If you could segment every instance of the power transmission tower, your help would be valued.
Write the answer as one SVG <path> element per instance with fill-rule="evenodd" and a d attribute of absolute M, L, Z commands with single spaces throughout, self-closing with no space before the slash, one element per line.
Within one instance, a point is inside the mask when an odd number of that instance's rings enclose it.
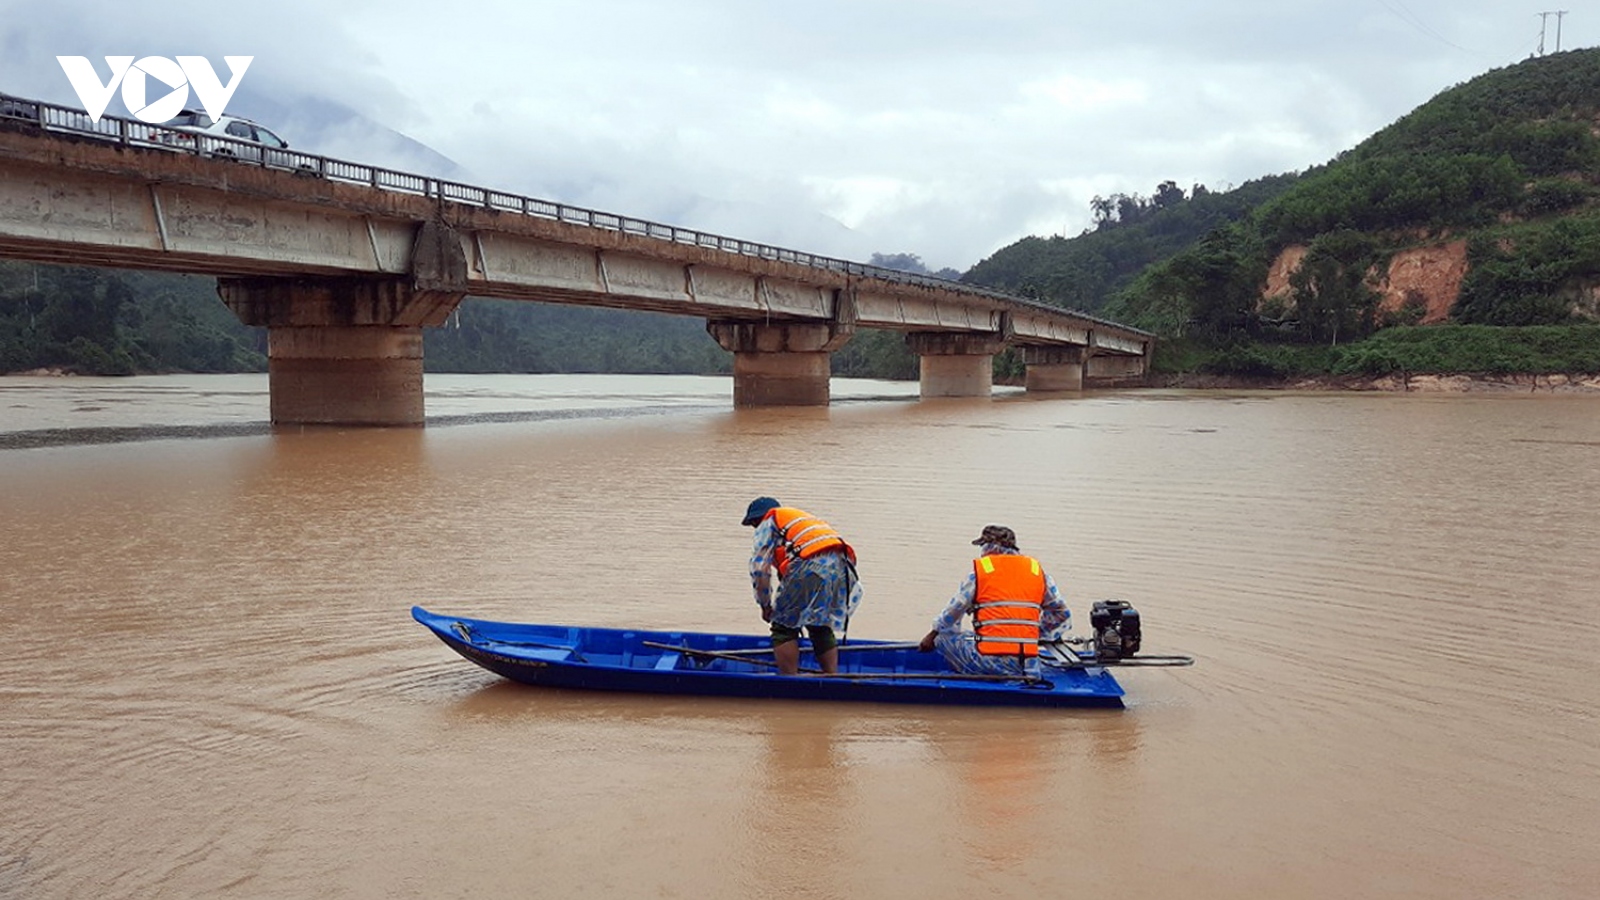
<path fill-rule="evenodd" d="M 1548 17 L 1554 14 L 1557 18 L 1557 27 L 1555 45 L 1555 52 L 1560 52 L 1560 42 L 1562 18 L 1569 11 L 1563 10 L 1545 11 L 1538 13 L 1541 18 L 1541 32 L 1536 56 L 1545 56 L 1545 41 L 1547 22 Z"/>

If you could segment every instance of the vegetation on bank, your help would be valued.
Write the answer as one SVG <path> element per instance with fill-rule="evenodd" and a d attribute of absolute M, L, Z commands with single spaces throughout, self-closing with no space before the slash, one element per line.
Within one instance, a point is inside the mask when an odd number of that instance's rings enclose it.
<path fill-rule="evenodd" d="M 212 278 L 0 261 L 0 372 L 57 369 L 85 374 L 110 375 L 176 371 L 210 373 L 265 370 L 265 336 L 240 324 L 218 299 Z"/>
<path fill-rule="evenodd" d="M 1600 325 L 1504 327 L 1450 324 L 1434 326 L 1399 326 L 1382 330 L 1364 341 L 1341 345 L 1268 343 L 1243 341 L 1225 346 L 1187 338 L 1158 343 L 1151 371 L 1162 374 L 1196 373 L 1267 380 L 1295 379 L 1327 375 L 1373 377 L 1391 375 L 1446 374 L 1493 376 L 1528 374 L 1600 374 Z"/>
<path fill-rule="evenodd" d="M 51 370 L 98 375 L 186 372 L 201 373 L 266 371 L 266 329 L 245 326 L 218 300 L 214 278 L 0 261 L 0 372 Z M 706 334 L 702 320 L 689 317 L 475 298 L 468 298 L 443 327 L 424 329 L 424 361 L 427 371 L 446 372 L 708 374 L 731 371 L 731 358 Z"/>

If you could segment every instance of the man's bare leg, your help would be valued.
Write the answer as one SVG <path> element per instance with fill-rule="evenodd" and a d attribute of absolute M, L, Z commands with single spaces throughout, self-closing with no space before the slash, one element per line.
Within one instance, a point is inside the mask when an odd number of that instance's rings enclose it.
<path fill-rule="evenodd" d="M 774 647 L 774 653 L 779 673 L 783 675 L 797 675 L 799 670 L 799 661 L 800 653 L 798 640 L 789 640 Z"/>
<path fill-rule="evenodd" d="M 824 674 L 833 674 L 837 673 L 839 649 L 835 647 L 827 651 L 817 655 L 818 662 Z"/>

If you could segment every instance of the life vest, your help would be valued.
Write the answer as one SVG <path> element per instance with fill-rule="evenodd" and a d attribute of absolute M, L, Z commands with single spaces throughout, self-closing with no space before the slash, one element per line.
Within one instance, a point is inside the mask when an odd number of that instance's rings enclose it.
<path fill-rule="evenodd" d="M 1042 606 L 1047 588 L 1038 560 L 1023 555 L 992 555 L 978 558 L 974 564 L 976 580 L 974 622 L 977 650 L 983 655 L 1037 657 Z"/>
<path fill-rule="evenodd" d="M 766 517 L 772 518 L 781 538 L 775 554 L 775 561 L 780 578 L 786 578 L 794 558 L 804 559 L 813 557 L 825 552 L 837 552 L 842 548 L 853 564 L 855 560 L 855 553 L 836 531 L 824 521 L 795 508 L 779 506 L 769 511 Z"/>

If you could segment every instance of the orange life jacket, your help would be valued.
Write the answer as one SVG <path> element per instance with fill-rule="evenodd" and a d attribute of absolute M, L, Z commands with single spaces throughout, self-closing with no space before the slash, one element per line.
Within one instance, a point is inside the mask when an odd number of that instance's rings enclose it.
<path fill-rule="evenodd" d="M 1023 555 L 992 555 L 978 558 L 974 564 L 976 579 L 974 622 L 977 650 L 985 655 L 1037 657 L 1042 607 L 1047 588 L 1038 560 Z"/>
<path fill-rule="evenodd" d="M 824 552 L 844 550 L 853 565 L 855 561 L 855 553 L 836 531 L 824 521 L 795 508 L 779 506 L 769 511 L 766 516 L 772 518 L 782 538 L 774 555 L 780 578 L 786 578 L 793 559 L 798 558 L 810 558 Z"/>

